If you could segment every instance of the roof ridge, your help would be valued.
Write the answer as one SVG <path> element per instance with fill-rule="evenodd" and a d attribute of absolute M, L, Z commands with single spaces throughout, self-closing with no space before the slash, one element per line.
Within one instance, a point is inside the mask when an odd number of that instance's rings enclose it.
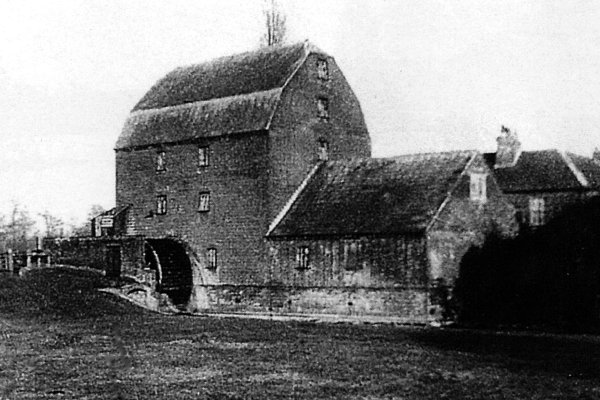
<path fill-rule="evenodd" d="M 378 157 L 375 159 L 393 159 L 406 158 L 420 156 L 442 155 L 453 154 L 476 154 L 481 152 L 474 149 L 462 149 L 460 150 L 448 150 L 436 152 L 411 153 L 396 155 L 397 156 L 382 157 Z"/>
<path fill-rule="evenodd" d="M 195 67 L 206 65 L 216 64 L 225 62 L 229 62 L 237 58 L 242 58 L 250 55 L 272 53 L 284 49 L 305 46 L 305 42 L 303 41 L 287 44 L 275 45 L 262 47 L 237 53 L 219 56 L 202 61 L 181 66 L 176 67 L 170 72 L 181 71 Z"/>

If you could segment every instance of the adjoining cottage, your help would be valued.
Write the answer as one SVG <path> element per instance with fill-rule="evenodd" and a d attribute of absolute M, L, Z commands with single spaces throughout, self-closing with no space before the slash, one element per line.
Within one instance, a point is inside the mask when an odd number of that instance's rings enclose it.
<path fill-rule="evenodd" d="M 292 288 L 288 302 L 292 311 L 311 310 L 334 313 L 373 314 L 393 316 L 421 322 L 441 319 L 447 307 L 463 256 L 471 247 L 481 245 L 488 234 L 511 235 L 515 233 L 514 209 L 503 197 L 481 154 L 474 151 L 452 152 L 409 155 L 391 158 L 327 162 L 318 166 L 316 171 L 296 194 L 288 206 L 274 222 L 268 234 L 273 279 L 280 285 Z"/>
<path fill-rule="evenodd" d="M 530 151 L 522 151 L 520 142 L 516 133 L 503 126 L 501 134 L 497 139 L 498 147 L 496 153 L 488 153 L 484 155 L 487 163 L 504 193 L 517 209 L 517 217 L 523 229 L 532 229 L 545 224 L 571 206 L 579 204 L 590 198 L 598 195 L 600 186 L 600 165 L 593 159 L 555 149 Z"/>

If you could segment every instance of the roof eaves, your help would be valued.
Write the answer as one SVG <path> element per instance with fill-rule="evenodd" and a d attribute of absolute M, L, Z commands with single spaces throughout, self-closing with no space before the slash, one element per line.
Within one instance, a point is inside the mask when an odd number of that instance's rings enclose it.
<path fill-rule="evenodd" d="M 471 157 L 468 161 L 463 168 L 461 173 L 452 186 L 448 192 L 444 200 L 438 208 L 431 220 L 427 225 L 425 230 L 427 233 L 439 218 L 439 216 L 446 206 L 452 197 L 454 192 L 460 183 L 460 179 L 466 174 L 470 167 L 473 163 L 478 154 L 476 151 L 471 153 Z"/>

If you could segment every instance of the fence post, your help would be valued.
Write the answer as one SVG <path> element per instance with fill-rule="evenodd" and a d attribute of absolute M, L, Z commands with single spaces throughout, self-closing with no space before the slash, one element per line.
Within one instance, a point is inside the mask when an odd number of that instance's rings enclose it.
<path fill-rule="evenodd" d="M 7 268 L 10 272 L 14 272 L 13 259 L 12 249 L 9 248 L 7 251 Z"/>

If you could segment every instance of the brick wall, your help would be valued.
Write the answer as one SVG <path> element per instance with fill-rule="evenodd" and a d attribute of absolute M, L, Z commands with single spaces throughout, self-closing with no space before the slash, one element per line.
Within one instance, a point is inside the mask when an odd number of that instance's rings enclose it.
<path fill-rule="evenodd" d="M 117 206 L 132 204 L 130 211 L 136 233 L 151 238 L 176 237 L 189 245 L 202 263 L 206 261 L 204 256 L 208 248 L 216 248 L 218 264 L 216 273 L 219 282 L 247 284 L 260 283 L 265 280 L 265 250 L 263 238 L 268 225 L 265 212 L 266 192 L 266 167 L 267 137 L 264 131 L 239 135 L 225 136 L 192 143 L 148 148 L 130 151 L 117 151 Z M 207 167 L 198 167 L 198 146 L 209 146 L 210 161 Z M 156 215 L 156 195 L 167 195 L 167 211 L 165 215 Z M 210 211 L 198 212 L 199 197 L 202 192 L 210 193 Z M 166 171 L 156 172 L 156 158 L 159 151 L 165 151 Z"/>

